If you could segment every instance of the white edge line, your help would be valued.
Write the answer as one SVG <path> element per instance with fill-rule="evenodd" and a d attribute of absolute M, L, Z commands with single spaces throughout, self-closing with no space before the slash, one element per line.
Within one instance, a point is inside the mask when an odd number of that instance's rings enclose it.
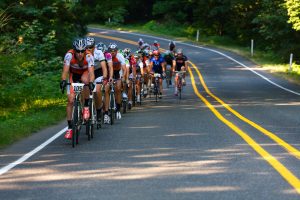
<path fill-rule="evenodd" d="M 272 81 L 266 77 L 259 73 L 242 63 L 227 55 L 223 53 L 216 50 L 204 47 L 194 45 L 185 43 L 178 41 L 175 42 L 184 45 L 202 49 L 210 51 L 216 53 L 225 57 L 235 62 L 241 66 L 249 70 L 263 79 L 277 87 L 278 87 L 286 91 L 294 94 L 300 96 L 300 93 L 284 87 Z M 108 31 L 107 30 L 115 32 L 128 34 L 140 36 L 144 36 L 145 37 L 158 39 L 166 41 L 170 41 L 170 39 L 167 39 L 154 36 L 147 35 L 135 33 L 133 33 L 125 31 L 121 31 L 106 29 L 97 28 L 93 27 L 89 27 L 93 29 L 104 30 Z"/>
<path fill-rule="evenodd" d="M 66 127 L 60 131 L 39 146 L 34 149 L 17 160 L 4 167 L 0 169 L 0 176 L 4 174 L 16 166 L 22 163 L 41 150 L 60 136 L 66 131 L 68 127 Z"/>

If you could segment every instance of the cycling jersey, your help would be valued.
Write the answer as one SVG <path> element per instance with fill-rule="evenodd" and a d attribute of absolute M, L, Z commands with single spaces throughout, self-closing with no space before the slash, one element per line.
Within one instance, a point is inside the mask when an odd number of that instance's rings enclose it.
<path fill-rule="evenodd" d="M 165 59 L 167 65 L 173 65 L 173 63 L 174 57 L 172 55 L 168 54 L 169 55 L 164 55 L 164 59 Z"/>
<path fill-rule="evenodd" d="M 155 73 L 162 73 L 162 63 L 166 62 L 165 61 L 164 58 L 160 55 L 157 60 L 155 57 L 151 58 L 150 62 L 154 63 L 153 64 L 152 71 Z"/>
<path fill-rule="evenodd" d="M 125 59 L 123 55 L 119 53 L 116 53 L 118 54 L 114 57 L 112 57 L 113 66 L 114 76 L 115 79 L 119 79 L 120 77 L 120 70 L 122 69 L 122 65 L 123 65 L 127 64 L 125 63 Z"/>
<path fill-rule="evenodd" d="M 79 62 L 75 57 L 75 50 L 71 49 L 72 50 L 69 50 L 65 56 L 64 61 L 64 65 L 66 66 L 70 66 L 70 73 L 82 74 L 90 67 L 94 66 L 94 58 L 90 52 L 85 50 L 84 57 L 83 61 Z"/>
<path fill-rule="evenodd" d="M 175 68 L 176 66 L 175 70 L 177 71 L 181 71 L 181 67 L 184 66 L 185 66 L 185 62 L 189 60 L 188 59 L 184 54 L 180 59 L 177 55 L 175 58 L 176 65 Z"/>
<path fill-rule="evenodd" d="M 95 49 L 94 52 L 94 58 L 95 66 L 94 70 L 95 68 L 94 74 L 95 72 L 95 79 L 99 77 L 103 76 L 103 72 L 102 67 L 101 68 L 100 62 L 105 61 L 105 58 L 103 52 L 101 50 Z"/>

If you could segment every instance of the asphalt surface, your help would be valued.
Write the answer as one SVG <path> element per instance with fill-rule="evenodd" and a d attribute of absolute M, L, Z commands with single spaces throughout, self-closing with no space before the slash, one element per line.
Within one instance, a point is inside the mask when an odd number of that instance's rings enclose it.
<path fill-rule="evenodd" d="M 182 101 L 173 95 L 173 87 L 164 89 L 163 99 L 156 103 L 153 98 L 146 98 L 141 106 L 134 107 L 112 126 L 108 125 L 97 131 L 94 139 L 89 142 L 83 130 L 80 139 L 80 144 L 73 149 L 70 142 L 61 136 L 26 161 L 0 176 L 0 199 L 129 199 L 133 200 L 150 199 L 299 199 L 299 194 L 291 184 L 232 129 L 219 120 L 195 93 L 192 86 L 191 76 L 187 76 L 187 85 L 184 89 Z M 183 48 L 185 53 L 200 71 L 209 90 L 215 95 L 245 117 L 278 136 L 287 143 L 298 149 L 300 148 L 299 96 L 280 89 L 236 63 L 216 53 L 178 43 L 177 46 Z M 195 70 L 191 67 L 198 90 L 222 115 L 245 132 L 296 176 L 300 177 L 299 160 L 267 136 L 235 116 L 206 92 Z M 57 125 L 44 130 L 0 152 L 0 168 L 14 161 L 39 145 L 66 126 L 66 122 L 62 122 Z M 154 38 L 110 31 L 90 29 L 90 31 L 137 42 L 140 36 L 147 42 L 152 43 Z M 277 78 L 259 69 L 260 74 L 285 87 L 299 92 L 299 86 Z M 254 64 L 237 55 L 219 50 L 224 53 L 256 70 Z M 136 48 L 131 44 L 116 41 L 120 48 Z M 163 48 L 167 48 L 168 41 L 158 40 Z M 96 38 L 107 44 L 113 40 L 102 38 Z"/>

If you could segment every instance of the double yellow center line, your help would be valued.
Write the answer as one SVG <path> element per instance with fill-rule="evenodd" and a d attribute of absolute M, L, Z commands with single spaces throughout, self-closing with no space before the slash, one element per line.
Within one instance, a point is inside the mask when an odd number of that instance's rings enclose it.
<path fill-rule="evenodd" d="M 201 99 L 217 118 L 233 130 L 237 134 L 247 143 L 281 175 L 292 187 L 294 187 L 298 194 L 300 194 L 300 180 L 280 162 L 262 147 L 253 139 L 249 135 L 243 131 L 237 126 L 224 117 L 203 95 L 201 95 L 196 85 L 194 76 L 190 67 L 188 70 L 190 74 L 193 88 L 196 95 Z M 193 63 L 189 61 L 189 63 L 196 72 L 199 78 L 202 85 L 207 93 L 221 104 L 225 108 L 232 113 L 241 120 L 255 128 L 270 138 L 278 144 L 287 150 L 292 155 L 299 159 L 300 157 L 300 153 L 297 149 L 293 147 L 283 140 L 274 134 L 267 130 L 250 120 L 243 116 L 233 109 L 227 104 L 225 103 L 219 98 L 210 92 L 210 91 L 206 85 L 204 80 L 199 70 Z M 98 33 L 90 33 L 89 35 L 113 40 L 131 44 L 136 46 L 136 42 L 128 40 L 110 36 L 105 35 Z"/>

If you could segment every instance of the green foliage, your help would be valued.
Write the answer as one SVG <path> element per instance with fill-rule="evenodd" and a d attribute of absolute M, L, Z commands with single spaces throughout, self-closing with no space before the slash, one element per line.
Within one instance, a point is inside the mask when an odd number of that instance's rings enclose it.
<path fill-rule="evenodd" d="M 289 21 L 288 22 L 292 24 L 294 29 L 297 31 L 300 31 L 300 0 L 286 0 L 286 4 L 288 12 L 289 17 Z"/>

